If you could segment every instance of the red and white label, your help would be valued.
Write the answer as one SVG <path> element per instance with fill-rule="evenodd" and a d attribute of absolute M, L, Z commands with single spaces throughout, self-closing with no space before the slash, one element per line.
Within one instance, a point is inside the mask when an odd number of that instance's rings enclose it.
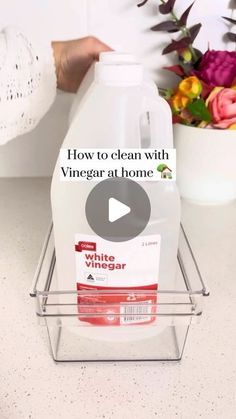
<path fill-rule="evenodd" d="M 107 241 L 97 236 L 77 234 L 75 238 L 75 248 L 77 283 L 77 289 L 80 291 L 88 290 L 88 293 L 79 295 L 78 298 L 78 308 L 81 315 L 80 319 L 94 324 L 105 325 L 119 325 L 148 323 L 156 318 L 151 315 L 154 311 L 153 306 L 156 302 L 158 281 L 161 237 L 160 235 L 140 236 L 126 242 L 113 242 Z M 90 290 L 99 290 L 100 292 L 96 294 L 89 294 Z M 92 313 L 87 318 L 85 313 Z M 99 316 L 91 315 L 98 312 Z M 123 293 L 117 292 L 121 290 L 125 291 Z M 110 290 L 115 292 L 106 293 Z M 140 291 L 136 294 L 134 290 Z M 148 293 L 144 294 L 147 289 Z"/>
<path fill-rule="evenodd" d="M 75 243 L 75 249 L 77 252 L 88 251 L 96 251 L 96 243 L 94 242 L 83 241 L 79 241 L 76 245 Z"/>

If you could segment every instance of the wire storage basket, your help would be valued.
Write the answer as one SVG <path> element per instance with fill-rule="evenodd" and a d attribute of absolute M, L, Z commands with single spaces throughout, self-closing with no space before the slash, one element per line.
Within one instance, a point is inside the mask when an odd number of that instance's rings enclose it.
<path fill-rule="evenodd" d="M 203 308 L 203 297 L 210 295 L 204 283 L 187 237 L 182 226 L 180 231 L 179 246 L 177 261 L 176 289 L 155 291 L 155 300 L 153 291 L 145 291 L 145 297 L 150 292 L 150 303 L 135 303 L 135 298 L 144 291 L 132 290 L 132 297 L 130 302 L 130 291 L 125 289 L 117 291 L 105 291 L 101 290 L 93 291 L 62 290 L 58 289 L 56 274 L 56 263 L 53 233 L 53 226 L 50 226 L 42 251 L 30 294 L 35 299 L 37 316 L 40 324 L 46 326 L 52 356 L 55 361 L 172 361 L 181 360 L 189 330 L 192 323 L 200 319 Z M 128 299 L 127 304 L 114 302 L 107 304 L 101 303 L 101 298 L 104 293 L 108 293 L 111 298 L 116 296 L 117 292 Z M 107 324 L 106 319 L 115 319 L 115 325 Z"/>

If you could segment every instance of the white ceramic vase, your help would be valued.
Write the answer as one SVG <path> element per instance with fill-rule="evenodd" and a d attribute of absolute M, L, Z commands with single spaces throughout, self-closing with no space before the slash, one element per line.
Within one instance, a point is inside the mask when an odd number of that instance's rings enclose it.
<path fill-rule="evenodd" d="M 177 156 L 177 182 L 181 196 L 186 199 L 201 204 L 223 204 L 236 199 L 236 130 L 205 129 L 176 124 L 174 127 L 174 139 Z"/>

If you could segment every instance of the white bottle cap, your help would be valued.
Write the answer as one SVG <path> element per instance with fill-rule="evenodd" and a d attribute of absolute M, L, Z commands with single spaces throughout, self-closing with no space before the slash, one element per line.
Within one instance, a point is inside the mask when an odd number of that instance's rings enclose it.
<path fill-rule="evenodd" d="M 101 52 L 99 56 L 99 62 L 108 63 L 136 63 L 137 61 L 134 55 L 129 53 L 113 51 L 110 51 L 106 52 Z"/>
<path fill-rule="evenodd" d="M 142 84 L 143 80 L 143 68 L 141 64 L 133 63 L 117 63 L 109 64 L 111 63 L 106 64 L 102 62 L 98 62 L 95 66 L 95 81 L 109 85 L 120 86 L 131 86 L 138 85 Z"/>

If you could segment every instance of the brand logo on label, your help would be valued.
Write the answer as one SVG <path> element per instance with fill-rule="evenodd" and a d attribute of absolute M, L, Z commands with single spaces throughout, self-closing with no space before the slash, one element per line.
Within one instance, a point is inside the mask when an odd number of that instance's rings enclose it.
<path fill-rule="evenodd" d="M 86 251 L 96 251 L 96 243 L 94 242 L 79 241 L 78 244 L 75 245 L 75 251 L 79 252 Z"/>

